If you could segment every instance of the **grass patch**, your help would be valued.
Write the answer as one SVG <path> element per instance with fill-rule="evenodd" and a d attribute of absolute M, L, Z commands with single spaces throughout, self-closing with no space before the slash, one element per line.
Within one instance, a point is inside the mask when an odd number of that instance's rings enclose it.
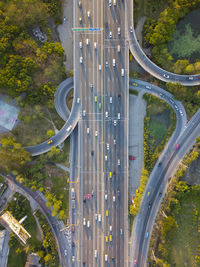
<path fill-rule="evenodd" d="M 67 96 L 66 101 L 66 102 L 68 109 L 71 110 L 73 101 L 74 90 L 72 88 Z"/>
<path fill-rule="evenodd" d="M 150 120 L 150 127 L 149 127 L 151 134 L 152 138 L 156 140 L 157 141 L 161 141 L 167 130 L 167 128 L 166 124 L 162 123 L 158 123 L 160 122 L 154 120 Z"/>
<path fill-rule="evenodd" d="M 129 94 L 130 94 L 138 96 L 138 91 L 137 91 L 133 89 L 129 89 Z"/>
<path fill-rule="evenodd" d="M 11 247 L 9 251 L 8 260 L 8 262 L 7 267 L 16 267 L 16 263 L 17 263 L 17 267 L 24 267 L 26 262 L 27 256 L 27 254 L 23 251 L 19 254 L 16 253 L 16 251 L 19 247 L 19 249 L 23 249 L 23 248 L 19 242 L 16 247 Z"/>
<path fill-rule="evenodd" d="M 198 230 L 200 230 L 199 224 L 200 222 L 200 195 L 196 190 L 192 189 L 191 191 L 186 193 L 179 199 L 179 203 L 172 208 L 171 213 L 174 217 L 178 226 L 178 229 L 169 240 L 166 237 L 167 247 L 167 252 L 169 256 L 168 261 L 171 266 L 200 266 L 195 260 L 195 256 L 197 256 L 198 246 L 200 243 L 200 234 Z"/>
<path fill-rule="evenodd" d="M 58 116 L 55 110 L 56 109 L 51 109 L 51 110 L 43 106 L 39 105 L 32 106 L 28 105 L 23 106 L 25 107 L 21 107 L 19 117 L 19 123 L 16 128 L 12 131 L 12 134 L 16 137 L 16 141 L 20 143 L 24 146 L 36 145 L 47 140 L 47 131 L 50 130 L 54 130 L 52 122 L 55 124 L 56 128 L 60 129 L 64 123 L 62 119 Z"/>

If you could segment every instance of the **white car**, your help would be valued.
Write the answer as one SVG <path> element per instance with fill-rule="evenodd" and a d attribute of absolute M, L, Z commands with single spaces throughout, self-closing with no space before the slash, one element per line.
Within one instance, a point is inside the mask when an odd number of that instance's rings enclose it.
<path fill-rule="evenodd" d="M 79 42 L 79 47 L 82 48 L 83 46 L 82 47 L 82 42 Z"/>
<path fill-rule="evenodd" d="M 80 0 L 78 4 L 79 8 L 83 7 L 82 6 L 82 2 Z"/>
<path fill-rule="evenodd" d="M 112 36 L 112 32 L 109 33 L 109 37 L 111 40 Z"/>
<path fill-rule="evenodd" d="M 110 97 L 110 104 L 112 104 L 112 97 Z"/>
<path fill-rule="evenodd" d="M 115 126 L 117 125 L 117 121 L 115 119 L 113 123 L 114 123 L 114 127 Z"/>
<path fill-rule="evenodd" d="M 108 195 L 106 193 L 105 195 L 105 200 L 109 199 L 108 198 Z"/>
<path fill-rule="evenodd" d="M 87 115 L 86 114 L 86 111 L 84 109 L 83 111 L 83 116 Z"/>
<path fill-rule="evenodd" d="M 151 87 L 149 86 L 145 86 L 147 90 L 148 88 L 150 91 Z"/>
<path fill-rule="evenodd" d="M 112 226 L 110 224 L 109 230 L 110 228 L 110 232 L 112 232 Z"/>
<path fill-rule="evenodd" d="M 118 166 L 120 166 L 120 159 L 118 159 Z"/>
<path fill-rule="evenodd" d="M 83 223 L 84 227 L 86 224 L 86 220 L 87 219 L 83 218 Z"/>
<path fill-rule="evenodd" d="M 94 257 L 97 258 L 97 250 L 95 250 L 94 253 Z"/>
<path fill-rule="evenodd" d="M 113 0 L 113 3 L 115 7 L 116 5 L 116 0 Z"/>
<path fill-rule="evenodd" d="M 109 5 L 111 8 L 112 4 L 112 0 L 109 0 Z"/>
<path fill-rule="evenodd" d="M 97 43 L 95 41 L 94 46 L 95 50 L 97 47 Z"/>
<path fill-rule="evenodd" d="M 75 262 L 75 256 L 73 254 L 72 258 L 72 262 Z"/>
<path fill-rule="evenodd" d="M 64 250 L 65 256 L 67 255 L 67 250 Z"/>
<path fill-rule="evenodd" d="M 100 72 L 102 68 L 100 64 L 99 67 Z"/>
<path fill-rule="evenodd" d="M 80 62 L 82 65 L 83 61 L 83 57 L 80 57 Z"/>
<path fill-rule="evenodd" d="M 120 229 L 120 233 L 122 236 L 123 232 L 123 229 L 121 227 Z"/>
<path fill-rule="evenodd" d="M 106 67 L 108 67 L 108 61 L 106 61 L 105 64 Z"/>
<path fill-rule="evenodd" d="M 117 60 L 113 59 L 113 67 L 117 66 L 116 65 L 116 61 Z"/>
<path fill-rule="evenodd" d="M 88 11 L 87 14 L 88 18 L 90 18 L 90 11 Z"/>
<path fill-rule="evenodd" d="M 93 87 L 93 84 L 90 84 L 90 88 L 93 89 L 94 85 Z"/>
<path fill-rule="evenodd" d="M 98 131 L 95 131 L 95 135 L 97 138 L 98 134 Z"/>
<path fill-rule="evenodd" d="M 72 129 L 72 125 L 71 125 L 67 128 L 67 132 L 68 132 Z"/>
<path fill-rule="evenodd" d="M 113 140 L 114 144 L 115 146 L 116 144 L 116 139 Z"/>
<path fill-rule="evenodd" d="M 105 155 L 105 161 L 107 161 L 107 155 Z"/>
<path fill-rule="evenodd" d="M 130 32 L 133 33 L 133 28 L 134 27 L 130 26 Z"/>
<path fill-rule="evenodd" d="M 169 79 L 169 75 L 165 74 L 163 74 L 164 77 L 168 79 Z"/>
<path fill-rule="evenodd" d="M 113 196 L 113 202 L 117 201 L 116 200 L 115 196 Z"/>
<path fill-rule="evenodd" d="M 182 110 L 179 110 L 181 116 L 183 116 L 183 114 Z"/>
<path fill-rule="evenodd" d="M 98 221 L 101 222 L 101 214 L 99 214 L 98 217 Z"/>
<path fill-rule="evenodd" d="M 108 142 L 106 148 L 107 146 L 107 150 L 109 150 L 109 145 Z"/>
<path fill-rule="evenodd" d="M 117 46 L 117 51 L 120 52 L 120 45 Z"/>
<path fill-rule="evenodd" d="M 80 103 L 80 98 L 77 98 L 77 103 Z"/>
<path fill-rule="evenodd" d="M 124 69 L 122 67 L 121 72 L 121 76 L 124 77 Z"/>
<path fill-rule="evenodd" d="M 119 36 L 121 32 L 120 31 L 120 27 L 118 27 L 118 34 Z"/>
<path fill-rule="evenodd" d="M 89 134 L 90 130 L 91 129 L 87 128 L 87 134 Z"/>
<path fill-rule="evenodd" d="M 88 219 L 87 224 L 88 229 L 90 226 L 90 221 Z"/>
<path fill-rule="evenodd" d="M 79 19 L 80 24 L 82 24 L 82 18 L 80 16 Z"/>
<path fill-rule="evenodd" d="M 86 39 L 86 44 L 89 45 L 89 39 Z"/>
<path fill-rule="evenodd" d="M 118 118 L 120 121 L 120 113 L 118 113 Z"/>
<path fill-rule="evenodd" d="M 106 263 L 108 260 L 108 256 L 109 255 L 105 254 L 105 259 Z"/>
<path fill-rule="evenodd" d="M 191 80 L 193 80 L 195 78 L 191 76 L 190 75 L 188 79 Z"/>
<path fill-rule="evenodd" d="M 108 114 L 107 110 L 105 114 L 106 118 L 108 118 Z"/>
<path fill-rule="evenodd" d="M 97 213 L 96 215 L 95 213 L 95 219 L 97 222 L 98 217 Z"/>

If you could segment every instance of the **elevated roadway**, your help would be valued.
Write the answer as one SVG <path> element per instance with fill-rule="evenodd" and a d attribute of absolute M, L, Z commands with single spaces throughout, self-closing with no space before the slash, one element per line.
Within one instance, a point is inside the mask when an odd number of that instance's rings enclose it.
<path fill-rule="evenodd" d="M 131 241 L 130 262 L 130 266 L 134 266 L 141 267 L 147 266 L 146 262 L 149 245 L 150 237 L 156 217 L 156 216 L 165 193 L 167 189 L 168 184 L 171 177 L 175 172 L 179 164 L 195 143 L 197 137 L 200 136 L 200 108 L 197 112 L 184 128 L 184 129 L 175 139 L 171 138 L 169 142 L 161 156 L 159 160 L 160 164 L 156 164 L 151 174 L 143 197 L 139 214 L 135 218 L 132 236 Z M 175 149 L 176 144 L 180 145 L 179 149 Z M 148 191 L 151 194 L 147 194 Z"/>
<path fill-rule="evenodd" d="M 129 0 L 131 1 L 127 1 L 128 6 L 127 11 L 127 30 L 129 38 L 129 44 L 130 50 L 132 54 L 137 61 L 143 68 L 145 70 L 150 74 L 158 79 L 163 81 L 166 82 L 171 82 L 175 83 L 177 82 L 186 86 L 192 86 L 199 85 L 200 83 L 200 74 L 194 75 L 181 75 L 170 72 L 165 70 L 158 66 L 149 59 L 143 51 L 138 42 L 136 36 L 133 23 L 133 0 Z"/>

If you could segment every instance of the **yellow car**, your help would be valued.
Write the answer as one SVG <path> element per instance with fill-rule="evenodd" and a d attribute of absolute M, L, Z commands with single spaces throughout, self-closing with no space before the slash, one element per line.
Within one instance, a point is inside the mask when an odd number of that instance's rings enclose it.
<path fill-rule="evenodd" d="M 108 236 L 105 236 L 105 240 L 107 244 L 108 241 Z"/>
<path fill-rule="evenodd" d="M 49 142 L 48 140 L 48 144 L 51 144 L 53 142 L 52 138 Z"/>
<path fill-rule="evenodd" d="M 112 172 L 110 172 L 109 175 L 110 178 L 112 178 Z"/>
<path fill-rule="evenodd" d="M 111 233 L 109 237 L 110 241 L 111 243 L 112 241 L 112 237 Z"/>
<path fill-rule="evenodd" d="M 133 86 L 138 86 L 138 84 L 136 83 L 132 83 Z"/>
<path fill-rule="evenodd" d="M 94 101 L 97 102 L 97 96 L 95 96 Z"/>
<path fill-rule="evenodd" d="M 108 210 L 107 209 L 106 212 L 106 218 L 109 214 Z"/>

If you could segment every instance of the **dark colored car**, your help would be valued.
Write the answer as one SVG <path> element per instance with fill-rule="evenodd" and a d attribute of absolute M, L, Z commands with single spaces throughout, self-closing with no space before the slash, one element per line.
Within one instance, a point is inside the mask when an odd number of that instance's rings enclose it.
<path fill-rule="evenodd" d="M 94 151 L 92 149 L 91 153 L 92 157 L 94 155 Z"/>

